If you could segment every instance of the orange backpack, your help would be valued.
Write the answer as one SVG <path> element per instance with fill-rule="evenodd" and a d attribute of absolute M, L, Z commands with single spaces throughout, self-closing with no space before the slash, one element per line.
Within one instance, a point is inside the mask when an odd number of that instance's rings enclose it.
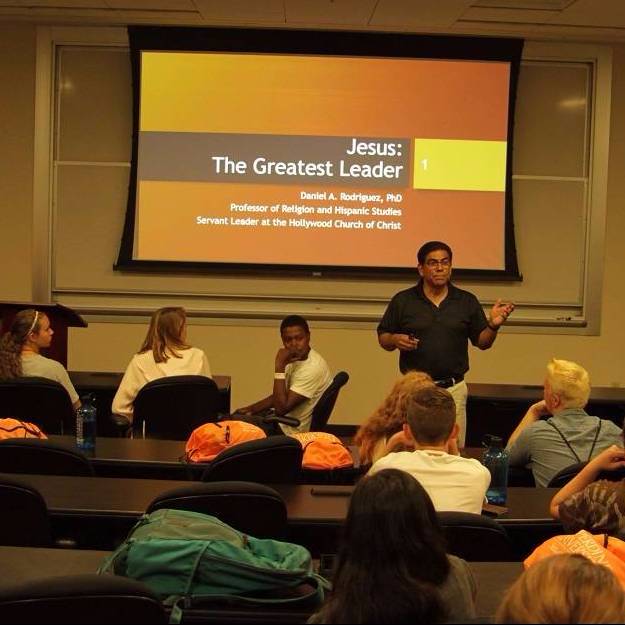
<path fill-rule="evenodd" d="M 335 435 L 324 432 L 295 433 L 292 437 L 299 441 L 302 446 L 304 451 L 302 463 L 302 467 L 306 469 L 336 469 L 353 467 L 354 462 L 351 454 L 349 450 Z"/>
<path fill-rule="evenodd" d="M 47 437 L 37 425 L 28 422 L 24 422 L 13 418 L 0 418 L 0 440 L 14 438 L 30 438 L 47 439 Z"/>
<path fill-rule="evenodd" d="M 207 423 L 195 429 L 191 434 L 186 444 L 186 458 L 188 462 L 211 462 L 222 451 L 240 443 L 265 438 L 266 434 L 262 429 L 250 423 L 234 420 L 222 420 L 224 421 Z"/>
<path fill-rule="evenodd" d="M 585 556 L 594 563 L 609 567 L 625 589 L 625 542 L 615 537 L 609 537 L 604 534 L 594 535 L 585 530 L 581 530 L 575 534 L 569 535 L 558 535 L 547 540 L 537 547 L 524 562 L 525 569 L 548 556 L 564 553 L 577 553 Z"/>

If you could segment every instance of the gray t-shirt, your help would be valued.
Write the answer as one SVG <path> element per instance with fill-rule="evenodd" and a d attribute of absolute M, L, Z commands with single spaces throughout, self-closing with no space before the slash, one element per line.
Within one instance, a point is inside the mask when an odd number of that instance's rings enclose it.
<path fill-rule="evenodd" d="M 589 416 L 582 408 L 570 408 L 561 411 L 549 419 L 558 429 L 578 456 L 577 459 L 558 432 L 550 424 L 543 420 L 537 421 L 524 429 L 509 450 L 511 466 L 530 466 L 537 485 L 545 487 L 556 473 L 565 468 L 580 461 L 587 462 L 592 449 L 592 458 L 612 444 L 622 444 L 621 429 L 609 420 L 601 420 L 597 417 Z M 600 423 L 601 425 L 594 448 L 593 443 Z"/>
<path fill-rule="evenodd" d="M 72 404 L 74 404 L 78 401 L 79 397 L 63 365 L 56 361 L 34 353 L 21 357 L 23 374 L 24 376 L 35 377 L 44 377 L 59 382 L 67 391 L 70 397 Z"/>

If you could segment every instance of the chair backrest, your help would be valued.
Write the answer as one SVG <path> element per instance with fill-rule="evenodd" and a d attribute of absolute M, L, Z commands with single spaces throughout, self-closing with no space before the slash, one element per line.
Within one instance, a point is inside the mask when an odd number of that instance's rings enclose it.
<path fill-rule="evenodd" d="M 5 478 L 0 481 L 0 544 L 12 546 L 52 547 L 51 530 L 47 507 L 43 498 L 37 490 L 31 486 L 23 483 Z"/>
<path fill-rule="evenodd" d="M 150 382 L 140 389 L 134 402 L 133 428 L 136 435 L 152 438 L 179 440 L 187 440 L 194 429 L 205 423 L 217 420 L 220 401 L 218 387 L 212 379 L 197 375 L 164 377 Z"/>
<path fill-rule="evenodd" d="M 463 512 L 444 511 L 437 514 L 444 531 L 447 541 L 448 552 L 469 561 L 517 561 L 519 558 L 505 529 L 495 520 L 482 515 Z"/>
<path fill-rule="evenodd" d="M 614 470 L 604 470 L 599 473 L 596 479 L 599 480 L 617 481 L 621 481 L 625 479 L 625 468 L 621 467 L 621 468 Z"/>
<path fill-rule="evenodd" d="M 566 484 L 572 479 L 586 466 L 587 462 L 579 462 L 568 466 L 562 469 L 552 477 L 547 486 L 548 487 L 560 488 Z"/>
<path fill-rule="evenodd" d="M 303 454 L 302 446 L 298 441 L 291 437 L 279 435 L 243 443 L 230 448 L 220 453 L 207 467 L 202 476 L 202 481 L 224 481 L 229 480 L 252 481 L 265 484 L 295 483 L 299 481 Z"/>
<path fill-rule="evenodd" d="M 40 474 L 83 476 L 94 476 L 94 471 L 89 458 L 79 451 L 47 440 L 15 438 L 0 440 L 0 472 L 11 473 Z"/>
<path fill-rule="evenodd" d="M 279 493 L 267 486 L 255 483 L 236 481 L 220 482 L 198 483 L 164 492 L 155 498 L 148 506 L 147 513 L 164 508 L 172 508 L 204 513 L 216 517 L 241 532 L 260 538 L 282 539 L 286 536 L 287 518 L 286 505 Z"/>
<path fill-rule="evenodd" d="M 64 387 L 56 381 L 45 378 L 24 376 L 19 378 L 4 380 L 0 380 L 0 417 L 13 417 L 36 424 L 47 434 L 75 434 L 75 414 L 69 395 Z"/>
<path fill-rule="evenodd" d="M 315 405 L 312 412 L 310 431 L 324 431 L 326 425 L 330 417 L 338 396 L 340 389 L 346 384 L 349 379 L 348 373 L 344 371 L 340 371 L 335 375 L 333 380 L 321 396 Z"/>
<path fill-rule="evenodd" d="M 140 582 L 120 576 L 108 575 L 85 574 L 47 578 L 42 578 L 9 586 L 4 583 L 0 593 L 0 612 L 3 622 L 12 623 L 56 623 L 85 624 L 108 623 L 150 623 L 159 624 L 168 622 L 166 612 L 158 599 L 147 586 Z"/>

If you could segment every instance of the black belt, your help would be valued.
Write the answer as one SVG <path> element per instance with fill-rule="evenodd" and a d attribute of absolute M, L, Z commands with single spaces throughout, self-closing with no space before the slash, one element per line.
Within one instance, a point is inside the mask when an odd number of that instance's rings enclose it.
<path fill-rule="evenodd" d="M 442 388 L 448 388 L 453 386 L 460 382 L 464 379 L 464 375 L 458 375 L 460 376 L 442 378 L 440 379 L 435 379 L 434 382 L 436 385 Z"/>

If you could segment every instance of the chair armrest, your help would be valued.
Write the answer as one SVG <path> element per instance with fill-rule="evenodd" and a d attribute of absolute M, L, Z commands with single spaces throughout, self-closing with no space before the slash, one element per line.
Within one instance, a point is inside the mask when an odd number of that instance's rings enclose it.
<path fill-rule="evenodd" d="M 299 419 L 293 417 L 285 416 L 287 415 L 281 416 L 277 415 L 273 409 L 271 413 L 262 417 L 263 423 L 269 424 L 272 423 L 278 423 L 287 425 L 293 427 L 299 427 L 301 423 Z"/>

